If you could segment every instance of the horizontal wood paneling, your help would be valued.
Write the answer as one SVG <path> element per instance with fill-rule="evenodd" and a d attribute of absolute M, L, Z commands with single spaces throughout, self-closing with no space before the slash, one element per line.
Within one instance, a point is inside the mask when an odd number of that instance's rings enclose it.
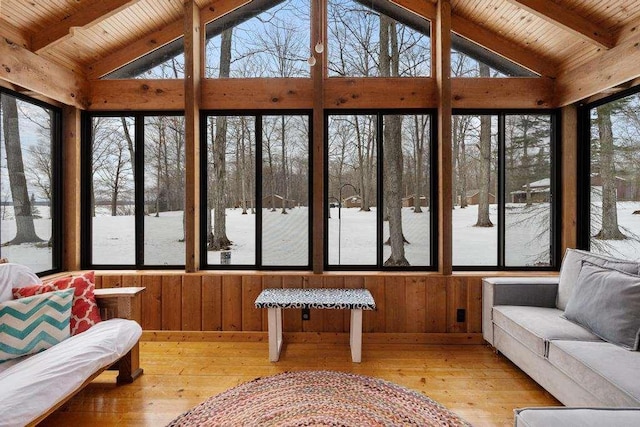
<path fill-rule="evenodd" d="M 465 334 L 481 332 L 481 279 L 492 274 L 473 273 L 444 276 L 435 273 L 417 274 L 393 274 L 381 273 L 345 274 L 329 273 L 321 275 L 306 273 L 283 273 L 235 272 L 231 273 L 211 272 L 186 273 L 182 272 L 97 272 L 96 283 L 98 287 L 137 285 L 147 287 L 142 296 L 142 326 L 144 330 L 188 331 L 261 332 L 267 331 L 266 310 L 255 309 L 253 302 L 262 289 L 270 287 L 318 287 L 325 288 L 348 287 L 365 287 L 371 291 L 378 307 L 374 312 L 364 312 L 363 331 L 369 333 L 416 333 Z M 344 333 L 349 331 L 349 313 L 345 310 L 312 310 L 310 321 L 302 321 L 300 310 L 284 310 L 284 326 L 286 332 L 311 332 Z M 457 322 L 457 309 L 465 309 L 465 322 Z"/>

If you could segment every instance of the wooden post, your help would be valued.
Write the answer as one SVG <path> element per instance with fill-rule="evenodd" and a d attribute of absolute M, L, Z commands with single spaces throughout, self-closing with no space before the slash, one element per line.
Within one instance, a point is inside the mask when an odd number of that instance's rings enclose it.
<path fill-rule="evenodd" d="M 436 39 L 436 65 L 435 70 L 438 93 L 438 207 L 438 271 L 444 275 L 450 275 L 452 271 L 452 211 L 453 207 L 452 198 L 452 137 L 451 133 L 452 115 L 450 59 L 451 41 L 451 5 L 449 0 L 438 0 L 434 38 Z"/>
<path fill-rule="evenodd" d="M 311 167 L 313 192 L 312 197 L 313 205 L 312 222 L 313 226 L 312 267 L 314 273 L 319 274 L 323 272 L 324 266 L 324 212 L 325 208 L 324 201 L 324 107 L 324 77 L 326 66 L 325 54 L 316 52 L 313 47 L 320 39 L 326 47 L 326 38 L 322 36 L 325 32 L 323 26 L 325 21 L 325 2 L 321 0 L 314 0 L 312 4 L 312 20 L 310 54 L 316 58 L 316 64 L 310 68 L 313 82 L 313 136 L 312 141 L 313 163 Z"/>
<path fill-rule="evenodd" d="M 200 195 L 199 189 L 200 165 L 200 151 L 199 147 L 201 86 L 202 69 L 201 62 L 201 46 L 203 46 L 203 33 L 200 26 L 199 8 L 194 0 L 186 0 L 184 4 L 185 85 L 185 145 L 186 151 L 185 208 L 185 221 L 186 263 L 185 268 L 187 272 L 194 272 L 199 269 L 200 253 L 200 229 L 199 225 Z"/>
<path fill-rule="evenodd" d="M 63 222 L 63 234 L 62 263 L 61 267 L 63 271 L 72 271 L 80 269 L 80 221 L 80 199 L 81 165 L 80 159 L 81 145 L 81 111 L 73 106 L 64 106 L 62 114 L 62 145 L 63 165 L 62 172 L 63 186 L 62 190 Z"/>
<path fill-rule="evenodd" d="M 558 141 L 559 152 L 561 156 L 560 164 L 558 164 L 561 177 L 561 182 L 562 200 L 560 208 L 562 213 L 561 216 L 561 240 L 560 255 L 564 254 L 565 248 L 575 248 L 577 243 L 577 238 L 576 219 L 578 214 L 577 199 L 577 148 L 578 144 L 577 135 L 577 128 L 578 124 L 577 115 L 577 106 L 570 105 L 562 108 L 561 113 L 561 141 Z"/>

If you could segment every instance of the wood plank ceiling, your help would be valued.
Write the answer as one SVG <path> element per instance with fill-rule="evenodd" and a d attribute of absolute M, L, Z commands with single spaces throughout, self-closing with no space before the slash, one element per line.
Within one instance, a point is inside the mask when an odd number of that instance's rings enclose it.
<path fill-rule="evenodd" d="M 452 26 L 454 31 L 541 74 L 553 77 L 591 61 L 631 37 L 640 23 L 640 1 L 618 0 L 451 0 Z M 0 35 L 52 61 L 96 79 L 119 61 L 131 61 L 130 55 L 123 54 L 146 38 L 148 50 L 153 49 L 156 35 L 164 42 L 181 35 L 183 0 L 1 0 L 0 5 Z M 231 10 L 247 0 L 196 0 L 204 16 L 213 18 L 219 15 L 218 10 Z M 399 4 L 411 10 L 419 10 L 428 15 L 435 12 L 435 0 L 394 0 Z M 138 46 L 137 55 L 145 49 Z M 433 20 L 435 15 L 426 17 Z"/>

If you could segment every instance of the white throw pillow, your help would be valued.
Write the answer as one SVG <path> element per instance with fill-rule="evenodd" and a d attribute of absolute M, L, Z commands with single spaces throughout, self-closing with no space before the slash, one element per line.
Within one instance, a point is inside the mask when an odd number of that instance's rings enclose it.
<path fill-rule="evenodd" d="M 30 269 L 26 266 L 20 264 L 10 263 L 0 264 L 0 303 L 13 299 L 12 294 L 12 288 L 17 287 L 21 287 L 38 284 L 42 284 L 42 280 Z"/>

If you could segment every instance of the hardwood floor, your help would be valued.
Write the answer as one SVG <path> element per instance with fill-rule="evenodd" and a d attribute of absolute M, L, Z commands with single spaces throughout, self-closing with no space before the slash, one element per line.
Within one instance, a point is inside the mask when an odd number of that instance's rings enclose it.
<path fill-rule="evenodd" d="M 382 378 L 422 392 L 455 412 L 476 426 L 492 425 L 513 426 L 513 409 L 517 407 L 560 405 L 555 399 L 504 357 L 496 354 L 487 346 L 473 345 L 363 344 L 363 359 L 361 364 L 351 363 L 348 345 L 328 343 L 286 343 L 278 363 L 269 363 L 267 343 L 261 342 L 141 342 L 141 364 L 145 373 L 131 385 L 115 386 L 115 372 L 106 372 L 43 422 L 44 426 L 161 426 L 212 395 L 249 380 L 286 371 L 301 370 L 337 370 Z"/>

